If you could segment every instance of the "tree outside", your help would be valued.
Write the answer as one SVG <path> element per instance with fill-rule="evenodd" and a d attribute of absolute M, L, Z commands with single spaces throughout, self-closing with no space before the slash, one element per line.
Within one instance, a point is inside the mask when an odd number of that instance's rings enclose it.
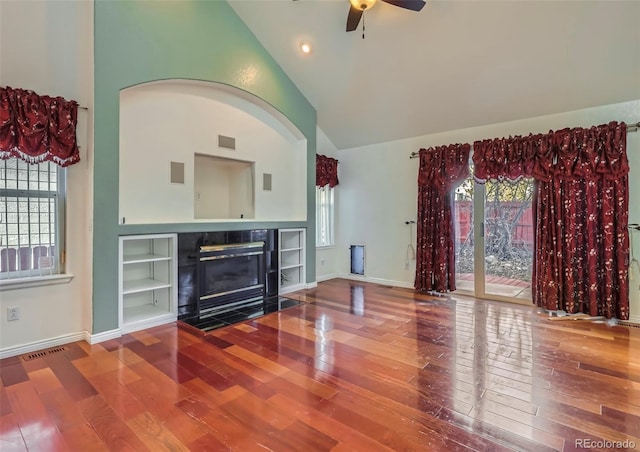
<path fill-rule="evenodd" d="M 533 253 L 533 237 L 532 204 L 534 185 L 532 179 L 522 179 L 518 181 L 502 181 L 490 180 L 485 183 L 484 229 L 485 245 L 485 274 L 528 282 L 532 281 L 531 276 Z M 474 181 L 471 176 L 455 190 L 456 240 L 456 271 L 461 274 L 474 272 L 473 209 Z"/>

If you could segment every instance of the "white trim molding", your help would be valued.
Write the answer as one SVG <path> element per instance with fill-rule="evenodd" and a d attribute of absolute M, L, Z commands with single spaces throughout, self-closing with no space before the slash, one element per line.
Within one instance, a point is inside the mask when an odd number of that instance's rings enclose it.
<path fill-rule="evenodd" d="M 640 316 L 634 315 L 630 315 L 629 318 L 628 322 L 640 325 Z"/>
<path fill-rule="evenodd" d="M 95 334 L 92 334 L 86 331 L 64 335 L 21 345 L 0 349 L 0 359 L 8 358 L 59 346 L 83 340 L 92 345 L 109 340 L 118 338 L 122 336 L 122 331 L 118 329 L 108 331 Z"/>
<path fill-rule="evenodd" d="M 107 331 L 99 333 L 92 334 L 87 331 L 85 333 L 84 340 L 91 345 L 94 345 L 98 343 L 113 339 L 121 338 L 122 334 L 121 329 L 115 329 Z"/>
<path fill-rule="evenodd" d="M 57 274 L 53 275 L 27 277 L 3 280 L 0 280 L 0 291 L 4 291 L 36 287 L 58 284 L 65 284 L 70 282 L 73 278 L 73 274 Z"/>
<path fill-rule="evenodd" d="M 413 283 L 402 281 L 390 280 L 379 278 L 369 277 L 344 273 L 340 273 L 337 277 L 351 280 L 358 281 L 367 282 L 377 284 L 404 288 L 413 289 L 414 287 Z"/>
<path fill-rule="evenodd" d="M 332 274 L 328 274 L 324 275 L 316 276 L 316 282 L 321 282 L 337 278 L 341 277 L 340 276 L 338 273 L 334 273 Z"/>
<path fill-rule="evenodd" d="M 56 337 L 27 344 L 0 349 L 0 359 L 3 359 L 20 355 L 41 350 L 63 345 L 77 341 L 86 340 L 86 332 L 80 332 Z"/>

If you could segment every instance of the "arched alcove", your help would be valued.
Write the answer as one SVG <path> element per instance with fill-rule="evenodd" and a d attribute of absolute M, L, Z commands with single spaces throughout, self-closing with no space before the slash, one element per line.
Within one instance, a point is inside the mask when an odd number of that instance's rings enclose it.
<path fill-rule="evenodd" d="M 143 224 L 242 221 L 306 221 L 306 193 L 307 143 L 302 133 L 280 112 L 257 97 L 238 89 L 223 84 L 185 80 L 169 80 L 142 84 L 122 90 L 120 94 L 119 181 L 119 222 L 129 224 Z"/>

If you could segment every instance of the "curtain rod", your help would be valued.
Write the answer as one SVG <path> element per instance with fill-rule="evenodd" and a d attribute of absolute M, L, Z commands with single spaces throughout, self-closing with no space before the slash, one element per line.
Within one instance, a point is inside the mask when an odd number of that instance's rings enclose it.
<path fill-rule="evenodd" d="M 627 133 L 636 132 L 640 129 L 640 122 L 638 122 L 634 124 L 627 125 Z M 412 152 L 409 157 L 411 159 L 419 157 L 419 152 Z"/>

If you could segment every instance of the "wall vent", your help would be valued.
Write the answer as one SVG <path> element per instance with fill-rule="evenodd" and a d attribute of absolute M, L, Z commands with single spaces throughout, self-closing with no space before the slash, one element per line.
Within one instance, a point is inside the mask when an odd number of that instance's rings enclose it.
<path fill-rule="evenodd" d="M 61 352 L 66 351 L 66 349 L 63 345 L 62 347 L 57 347 L 45 350 L 43 350 L 31 353 L 25 354 L 21 356 L 22 361 L 27 361 L 48 356 L 54 354 Z"/>
<path fill-rule="evenodd" d="M 263 190 L 266 191 L 271 191 L 272 189 L 272 174 L 267 173 L 263 173 Z"/>
<path fill-rule="evenodd" d="M 170 182 L 178 184 L 184 184 L 184 162 L 175 162 L 171 161 L 170 164 Z"/>
<path fill-rule="evenodd" d="M 625 326 L 635 328 L 640 328 L 640 324 L 627 321 L 617 321 L 617 325 Z"/>
<path fill-rule="evenodd" d="M 218 145 L 220 148 L 224 148 L 228 149 L 235 150 L 236 148 L 235 138 L 226 136 L 218 135 Z"/>

